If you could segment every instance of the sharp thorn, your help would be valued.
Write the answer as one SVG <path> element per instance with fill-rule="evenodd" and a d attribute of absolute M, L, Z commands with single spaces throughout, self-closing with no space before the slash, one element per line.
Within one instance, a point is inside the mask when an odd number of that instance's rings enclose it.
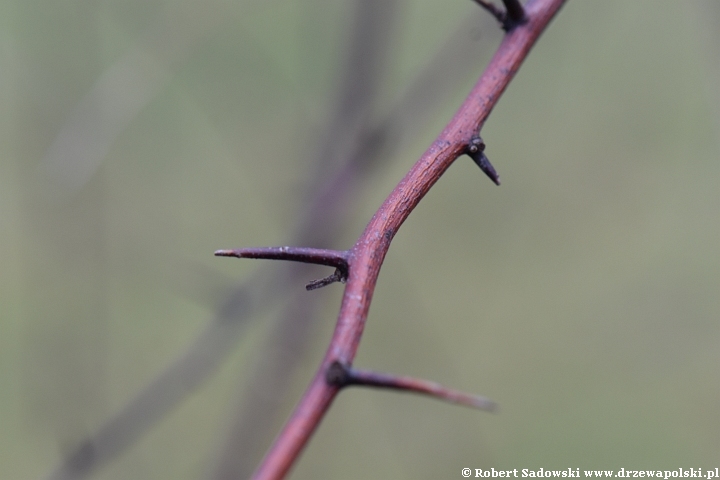
<path fill-rule="evenodd" d="M 487 157 L 482 150 L 475 152 L 469 152 L 468 154 L 479 167 L 496 185 L 500 185 L 499 176 Z"/>

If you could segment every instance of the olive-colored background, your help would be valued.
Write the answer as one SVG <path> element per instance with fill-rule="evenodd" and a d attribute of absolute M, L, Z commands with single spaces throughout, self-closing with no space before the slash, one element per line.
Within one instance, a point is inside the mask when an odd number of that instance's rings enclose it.
<path fill-rule="evenodd" d="M 632 469 L 714 468 L 720 465 L 720 133 L 720 9 L 715 2 L 569 0 L 536 46 L 483 129 L 488 152 L 504 183 L 497 188 L 466 158 L 459 159 L 428 195 L 397 234 L 383 268 L 356 366 L 427 378 L 494 398 L 502 409 L 490 415 L 411 395 L 352 389 L 340 395 L 293 472 L 293 479 L 460 478 L 461 468 Z M 352 15 L 349 1 L 4 1 L 0 11 L 0 479 L 40 478 L 184 351 L 212 315 L 224 291 L 264 267 L 262 262 L 213 258 L 215 248 L 287 244 L 309 180 L 308 158 L 330 112 Z M 458 82 L 424 123 L 407 125 L 400 150 L 387 156 L 363 189 L 335 247 L 349 248 L 377 207 L 455 111 L 502 36 L 495 24 L 470 1 L 401 1 L 381 94 L 389 106 L 458 27 L 477 45 L 477 53 L 455 61 Z M 204 478 L 212 469 L 254 362 L 261 357 L 273 312 L 255 317 L 220 370 L 120 457 L 96 473 L 93 478 Z M 308 295 L 322 295 L 321 325 L 272 431 L 276 433 L 312 375 L 332 330 L 343 287 L 334 285 Z"/>

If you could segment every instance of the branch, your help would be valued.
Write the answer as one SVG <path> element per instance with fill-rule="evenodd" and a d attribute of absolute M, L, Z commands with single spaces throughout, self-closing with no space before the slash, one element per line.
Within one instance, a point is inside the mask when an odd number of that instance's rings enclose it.
<path fill-rule="evenodd" d="M 301 218 L 297 223 L 306 231 L 315 235 L 293 236 L 295 244 L 329 244 L 329 233 L 318 239 L 317 230 L 327 231 L 333 216 L 347 217 L 345 213 L 336 212 L 338 203 L 348 205 L 357 184 L 381 164 L 380 160 L 391 156 L 420 131 L 435 111 L 446 104 L 449 93 L 456 90 L 471 71 L 480 68 L 465 60 L 477 54 L 478 47 L 486 49 L 466 34 L 485 20 L 478 14 L 470 15 L 451 32 L 426 65 L 422 67 L 394 104 L 379 119 L 374 115 L 360 115 L 364 120 L 361 127 L 352 129 L 357 137 L 348 142 L 349 148 L 338 142 L 337 138 L 345 138 L 346 133 L 337 132 L 337 126 L 347 124 L 348 112 L 342 108 L 329 118 L 325 131 L 325 145 L 312 157 L 320 157 L 321 171 L 327 172 L 326 164 L 332 161 L 344 164 L 337 176 L 346 180 L 329 180 L 331 196 L 322 194 L 316 197 L 316 206 L 310 205 L 308 209 L 314 212 L 311 219 Z M 288 396 L 289 380 L 298 367 L 297 359 L 301 357 L 313 335 L 316 318 L 315 304 L 308 301 L 313 297 L 297 293 L 286 302 L 286 307 L 275 325 L 263 357 L 257 364 L 239 402 L 242 406 L 229 429 L 229 433 L 210 478 L 217 480 L 236 478 L 249 478 L 264 451 L 276 432 L 269 431 L 283 398 Z M 344 96 L 352 97 L 364 112 L 371 112 L 376 102 L 373 98 L 357 100 L 357 84 L 367 85 L 370 81 L 355 59 L 387 52 L 389 26 L 393 25 L 394 0 L 367 1 L 355 0 L 357 10 L 354 28 L 367 30 L 364 35 L 353 34 L 350 50 L 359 49 L 365 53 L 349 52 L 345 57 L 351 60 L 344 68 L 347 73 L 343 78 L 354 85 L 341 87 Z M 372 21 L 362 20 L 368 14 L 366 10 L 371 10 Z M 263 384 L 264 388 L 260 391 L 252 386 Z M 347 105 L 347 100 L 338 100 L 339 105 Z M 320 185 L 308 189 L 316 192 Z M 283 283 L 290 284 L 294 280 L 288 279 Z M 314 173 L 315 178 L 325 177 Z"/>
<path fill-rule="evenodd" d="M 372 218 L 365 230 L 348 254 L 351 266 L 334 334 L 325 356 L 309 387 L 279 436 L 254 475 L 255 479 L 282 479 L 297 459 L 341 388 L 327 381 L 326 374 L 333 364 L 351 365 L 357 352 L 381 266 L 395 233 L 423 197 L 457 158 L 467 152 L 473 138 L 478 134 L 498 100 L 541 34 L 562 5 L 565 0 L 535 0 L 528 3 L 525 23 L 517 25 L 508 32 L 490 63 L 453 118 L 424 154 L 392 192 Z"/>
<path fill-rule="evenodd" d="M 335 361 L 327 370 L 326 377 L 328 384 L 341 387 L 352 386 L 365 386 L 398 390 L 422 394 L 434 397 L 438 399 L 486 411 L 494 411 L 498 408 L 495 402 L 485 397 L 466 393 L 447 388 L 434 382 L 406 376 L 398 376 L 371 371 L 354 369 Z"/>

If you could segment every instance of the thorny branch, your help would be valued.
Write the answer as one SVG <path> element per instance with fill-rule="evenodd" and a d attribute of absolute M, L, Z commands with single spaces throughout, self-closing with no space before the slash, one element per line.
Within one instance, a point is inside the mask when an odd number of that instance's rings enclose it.
<path fill-rule="evenodd" d="M 493 14 L 509 34 L 490 65 L 456 116 L 380 209 L 354 247 L 346 253 L 345 273 L 336 267 L 336 273 L 307 285 L 317 288 L 349 276 L 335 334 L 325 359 L 300 405 L 256 474 L 258 478 L 280 478 L 287 472 L 303 448 L 341 386 L 326 378 L 333 365 L 340 365 L 347 369 L 345 386 L 362 385 L 421 392 L 451 401 L 468 404 L 472 402 L 462 400 L 463 396 L 472 397 L 426 381 L 353 369 L 350 365 L 357 349 L 379 269 L 392 237 L 409 213 L 455 158 L 467 152 L 496 184 L 497 176 L 481 150 L 473 151 L 474 138 L 495 103 L 532 45 L 564 0 L 537 0 L 529 5 L 527 16 L 517 0 L 504 0 L 505 12 L 482 0 L 474 0 Z M 193 348 L 138 396 L 136 400 L 67 458 L 65 463 L 50 478 L 79 478 L 116 455 L 130 444 L 158 418 L 213 370 L 225 353 L 219 353 L 208 360 L 202 352 L 216 349 L 219 337 L 223 345 L 232 343 L 234 335 L 228 336 L 226 328 L 236 329 L 235 317 L 244 317 L 275 289 L 263 288 L 268 282 L 248 282 L 217 314 L 218 318 L 198 340 Z M 488 72 L 497 75 L 494 88 L 484 90 L 479 87 Z M 203 367 L 188 385 L 187 371 L 197 372 L 197 368 L 189 368 L 190 364 Z M 177 378 L 186 387 L 176 395 L 167 396 L 167 392 L 176 390 Z M 286 280 L 297 278 L 296 270 L 285 269 Z M 247 291 L 263 291 L 251 303 L 243 300 L 255 296 Z M 354 94 L 345 96 L 356 103 L 364 103 Z M 366 85 L 370 82 L 345 82 L 350 90 L 353 84 Z M 316 211 L 315 219 L 323 216 L 321 208 Z M 351 73 L 373 69 L 347 69 Z M 353 125 L 346 125 L 345 132 L 353 131 Z M 372 137 L 372 127 L 382 131 L 385 125 L 370 127 Z M 387 213 L 393 218 L 377 219 Z M 478 94 L 490 92 L 480 100 Z M 506 64 L 497 59 L 505 56 Z M 273 275 L 270 280 L 277 280 L 279 275 Z M 350 166 L 350 173 L 358 168 Z M 310 233 L 305 239 L 316 237 Z M 333 155 L 320 155 L 327 159 Z M 336 185 L 345 185 L 341 180 Z"/>
<path fill-rule="evenodd" d="M 525 11 L 517 0 L 505 0 L 506 11 L 503 15 L 503 25 L 508 33 L 485 71 L 448 125 L 393 191 L 375 214 L 356 243 L 347 253 L 348 277 L 335 331 L 327 352 L 314 378 L 290 419 L 254 475 L 256 479 L 282 479 L 297 459 L 342 386 L 353 382 L 371 384 L 422 391 L 418 380 L 356 371 L 350 367 L 357 351 L 381 266 L 395 233 L 419 202 L 458 156 L 468 153 L 497 184 L 497 174 L 484 156 L 479 132 L 500 97 L 534 44 L 565 0 L 532 0 Z M 434 384 L 425 384 L 427 392 L 441 387 Z M 488 9 L 488 2 L 477 2 Z"/>
<path fill-rule="evenodd" d="M 383 53 L 387 51 L 388 33 L 392 30 L 395 2 L 391 0 L 355 0 L 354 26 L 351 30 L 348 53 L 334 111 L 328 121 L 317 152 L 310 156 L 316 160 L 315 170 L 325 172 L 334 168 L 336 172 L 330 179 L 318 174 L 310 175 L 311 184 L 306 188 L 312 195 L 299 217 L 294 234 L 289 235 L 299 244 L 325 245 L 333 236 L 352 201 L 353 194 L 383 157 L 390 156 L 409 135 L 397 135 L 400 131 L 417 132 L 421 125 L 475 65 L 462 59 L 477 53 L 478 43 L 466 33 L 483 25 L 482 16 L 471 15 L 450 34 L 443 45 L 405 90 L 396 104 L 380 119 L 367 114 L 377 102 L 376 85 L 382 77 Z M 79 443 L 46 478 L 67 480 L 83 478 L 115 459 L 136 442 L 170 411 L 209 378 L 237 343 L 245 327 L 266 305 L 270 297 L 283 295 L 307 272 L 301 264 L 263 269 L 227 294 L 213 317 L 190 346 L 101 427 Z M 243 390 L 240 409 L 231 424 L 230 431 L 209 477 L 218 480 L 245 478 L 252 472 L 254 459 L 268 434 L 268 426 L 280 404 L 268 400 L 285 398 L 288 382 L 312 335 L 318 296 L 290 295 L 274 327 L 263 358 L 258 361 L 248 382 L 253 388 Z M 321 278 L 307 286 L 318 288 L 325 284 Z M 263 384 L 262 393 L 256 387 Z"/>

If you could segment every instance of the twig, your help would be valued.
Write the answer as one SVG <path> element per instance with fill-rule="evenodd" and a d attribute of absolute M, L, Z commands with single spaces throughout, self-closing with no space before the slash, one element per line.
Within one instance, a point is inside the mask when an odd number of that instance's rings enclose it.
<path fill-rule="evenodd" d="M 316 203 L 308 206 L 312 218 L 301 218 L 298 223 L 306 232 L 317 232 L 318 228 L 326 230 L 336 209 L 328 209 L 327 205 L 348 204 L 361 179 L 365 179 L 372 168 L 381 165 L 379 159 L 392 157 L 394 151 L 401 149 L 406 137 L 414 137 L 436 110 L 446 103 L 449 92 L 457 90 L 462 79 L 475 70 L 480 71 L 480 66 L 464 60 L 477 54 L 479 49 L 489 48 L 469 36 L 467 32 L 485 24 L 485 19 L 479 14 L 469 16 L 450 33 L 428 63 L 420 69 L 395 103 L 379 119 L 372 115 L 361 115 L 366 121 L 362 128 L 353 130 L 359 138 L 349 142 L 351 149 L 338 145 L 337 139 L 346 137 L 336 127 L 349 123 L 341 119 L 349 113 L 341 108 L 328 120 L 324 145 L 313 157 L 329 158 L 319 162 L 322 171 L 327 171 L 326 162 L 342 160 L 346 162 L 336 179 L 328 181 L 328 195 L 322 194 L 316 197 Z M 288 396 L 288 386 L 307 344 L 314 334 L 315 308 L 308 300 L 318 298 L 300 293 L 290 299 L 274 327 L 269 346 L 255 367 L 252 377 L 239 400 L 239 411 L 228 432 L 228 438 L 219 455 L 211 479 L 224 480 L 249 477 L 256 467 L 256 463 L 264 452 L 266 440 L 272 432 L 268 431 L 278 411 L 279 400 Z M 383 0 L 375 3 L 364 0 L 356 0 L 356 9 L 371 10 L 372 20 L 355 19 L 355 28 L 365 30 L 365 35 L 353 34 L 350 49 L 362 49 L 364 54 L 348 52 L 349 63 L 343 69 L 348 73 L 342 77 L 353 85 L 341 87 L 342 95 L 351 97 L 357 102 L 357 84 L 376 83 L 365 77 L 371 70 L 360 70 L 356 58 L 380 54 L 387 51 L 389 27 L 393 25 L 394 0 Z M 293 237 L 296 244 L 326 244 L 332 234 L 328 233 L 312 241 L 307 234 Z M 371 98 L 362 100 L 357 106 L 369 111 L 376 102 Z M 363 17 L 369 13 L 356 10 L 355 16 Z M 346 105 L 348 100 L 338 100 L 337 104 Z"/>
<path fill-rule="evenodd" d="M 334 334 L 325 356 L 309 387 L 279 436 L 254 475 L 255 479 L 279 479 L 284 478 L 324 416 L 341 387 L 327 382 L 326 375 L 329 368 L 336 362 L 346 365 L 351 365 L 359 346 L 379 272 L 393 236 L 422 198 L 456 159 L 466 152 L 473 138 L 481 129 L 496 103 L 543 31 L 563 4 L 565 0 L 534 0 L 527 5 L 526 21 L 509 31 L 485 71 L 448 125 L 393 191 L 375 214 L 350 252 L 352 262 Z"/>
<path fill-rule="evenodd" d="M 326 372 L 326 380 L 329 384 L 341 387 L 352 386 L 366 386 L 404 391 L 427 395 L 449 402 L 491 412 L 497 410 L 497 403 L 485 397 L 471 394 L 447 388 L 437 383 L 417 378 L 387 374 L 365 370 L 354 369 L 339 362 L 333 362 Z"/>
<path fill-rule="evenodd" d="M 499 176 L 487 157 L 484 153 L 485 145 L 481 137 L 479 136 L 473 136 L 467 149 L 467 153 L 479 167 L 496 185 L 500 186 Z"/>
<path fill-rule="evenodd" d="M 272 247 L 244 248 L 232 250 L 217 250 L 213 255 L 218 256 L 257 259 L 263 259 L 286 260 L 319 265 L 332 266 L 347 273 L 348 267 L 348 252 L 335 250 L 297 247 L 281 246 L 283 247 Z"/>

